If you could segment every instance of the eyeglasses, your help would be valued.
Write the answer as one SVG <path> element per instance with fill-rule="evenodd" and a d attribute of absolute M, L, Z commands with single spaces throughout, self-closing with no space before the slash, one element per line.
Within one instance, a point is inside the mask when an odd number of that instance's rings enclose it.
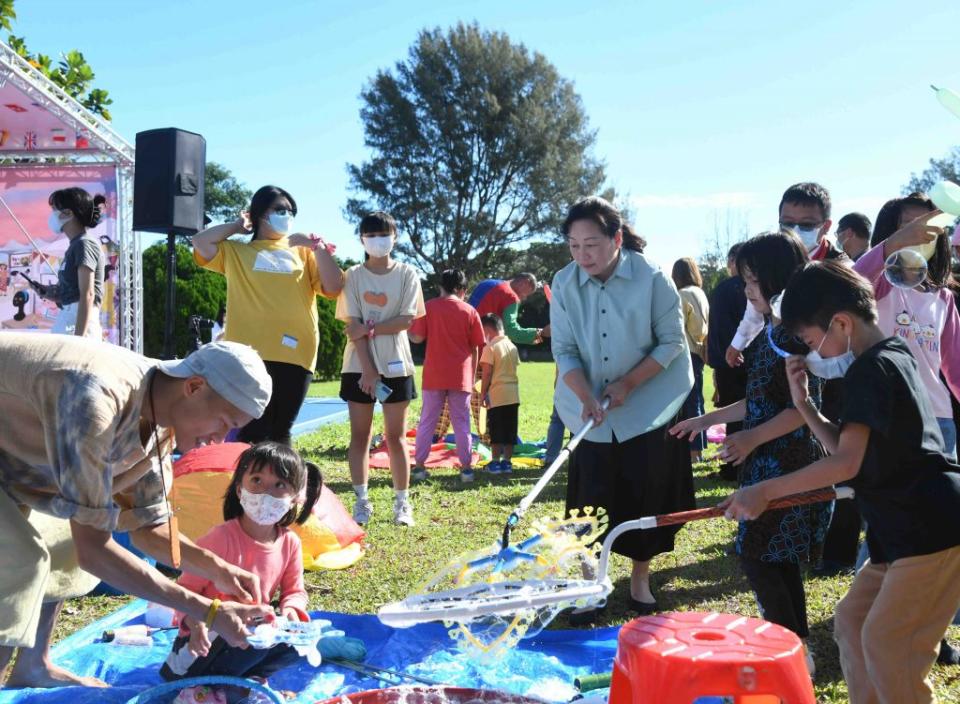
<path fill-rule="evenodd" d="M 818 229 L 823 228 L 824 222 L 788 222 L 780 221 L 779 226 L 784 229 L 791 229 L 795 228 L 808 229 Z"/>

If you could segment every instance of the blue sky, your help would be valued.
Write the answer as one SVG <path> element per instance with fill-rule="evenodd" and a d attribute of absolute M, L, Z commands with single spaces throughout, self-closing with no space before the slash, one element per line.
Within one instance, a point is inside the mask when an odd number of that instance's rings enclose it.
<path fill-rule="evenodd" d="M 341 211 L 348 195 L 345 165 L 365 158 L 358 93 L 375 72 L 403 60 L 419 29 L 475 21 L 545 55 L 577 88 L 597 137 L 595 154 L 606 162 L 609 183 L 631 199 L 637 226 L 650 243 L 650 256 L 667 268 L 676 257 L 701 253 L 717 222 L 753 233 L 774 226 L 780 194 L 792 182 L 816 179 L 834 195 L 835 217 L 859 209 L 873 218 L 884 200 L 897 194 L 911 173 L 960 143 L 960 122 L 939 106 L 928 86 L 932 83 L 960 89 L 960 5 L 954 0 L 929 0 L 907 5 L 889 0 L 835 2 L 581 2 L 527 0 L 365 2 L 210 0 L 98 0 L 94 3 L 19 0 L 15 28 L 33 50 L 55 55 L 70 48 L 80 48 L 113 98 L 114 126 L 132 142 L 137 131 L 174 125 L 206 136 L 208 158 L 223 163 L 251 188 L 271 182 L 291 190 L 300 207 L 300 228 L 322 233 L 354 257 L 362 250 Z"/>

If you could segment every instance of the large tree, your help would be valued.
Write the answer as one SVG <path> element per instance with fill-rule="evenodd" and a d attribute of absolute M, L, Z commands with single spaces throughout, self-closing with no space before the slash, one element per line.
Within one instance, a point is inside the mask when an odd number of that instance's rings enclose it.
<path fill-rule="evenodd" d="M 240 211 L 248 207 L 253 193 L 244 185 L 239 182 L 227 168 L 216 162 L 207 162 L 205 169 L 205 193 L 204 212 L 213 221 L 219 223 L 232 221 L 237 219 Z"/>
<path fill-rule="evenodd" d="M 391 70 L 379 71 L 363 91 L 361 115 L 371 160 L 347 167 L 354 196 L 347 201 L 346 213 L 354 220 L 376 207 L 393 213 L 403 233 L 397 251 L 429 273 L 456 266 L 475 279 L 484 272 L 500 250 L 532 237 L 555 234 L 569 204 L 580 195 L 597 192 L 604 180 L 603 165 L 590 154 L 595 137 L 572 83 L 562 78 L 544 56 L 512 42 L 506 34 L 481 30 L 477 25 L 460 24 L 446 32 L 437 29 L 421 31 L 408 56 Z"/>
<path fill-rule="evenodd" d="M 931 158 L 927 169 L 920 174 L 912 173 L 909 181 L 903 188 L 903 193 L 908 194 L 914 192 L 927 192 L 937 182 L 943 180 L 949 180 L 960 184 L 960 147 L 954 147 L 948 155 L 941 159 Z"/>

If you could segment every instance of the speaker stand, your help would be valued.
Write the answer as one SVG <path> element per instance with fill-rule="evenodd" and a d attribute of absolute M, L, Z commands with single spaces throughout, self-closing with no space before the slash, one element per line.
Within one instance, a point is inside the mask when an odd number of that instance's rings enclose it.
<path fill-rule="evenodd" d="M 167 282 L 165 319 L 163 346 L 163 358 L 168 360 L 176 358 L 174 339 L 174 324 L 176 289 L 176 272 L 177 268 L 176 253 L 176 235 L 173 231 L 167 233 L 167 264 L 166 268 Z"/>

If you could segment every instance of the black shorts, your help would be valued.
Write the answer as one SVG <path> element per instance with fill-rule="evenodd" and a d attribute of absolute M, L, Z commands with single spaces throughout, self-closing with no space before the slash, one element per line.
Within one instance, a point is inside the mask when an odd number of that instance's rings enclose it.
<path fill-rule="evenodd" d="M 385 377 L 381 375 L 381 381 L 391 388 L 392 392 L 384 403 L 394 403 L 407 402 L 418 397 L 413 376 L 399 377 Z M 369 396 L 360 389 L 359 382 L 362 374 L 354 373 L 342 373 L 339 397 L 344 401 L 368 404 L 373 404 L 377 400 L 373 397 Z"/>
<path fill-rule="evenodd" d="M 518 414 L 519 404 L 503 405 L 487 409 L 487 430 L 492 444 L 505 445 L 513 445 L 517 443 L 518 425 Z"/>

